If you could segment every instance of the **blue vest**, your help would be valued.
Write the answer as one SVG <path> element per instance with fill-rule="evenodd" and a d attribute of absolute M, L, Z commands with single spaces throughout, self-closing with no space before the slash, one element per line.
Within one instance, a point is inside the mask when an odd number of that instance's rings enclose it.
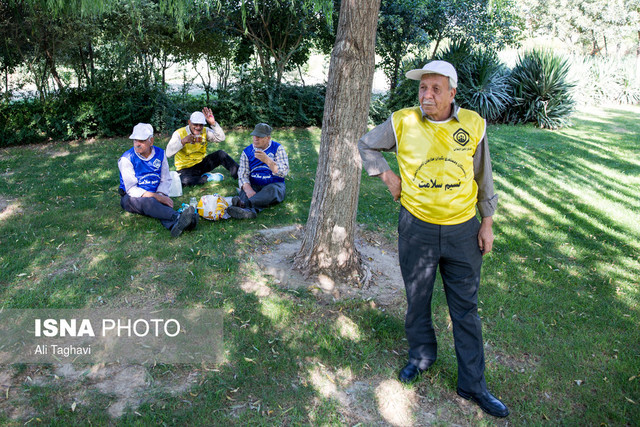
<path fill-rule="evenodd" d="M 272 183 L 286 182 L 283 177 L 275 176 L 271 171 L 267 165 L 255 157 L 255 149 L 253 143 L 244 149 L 244 152 L 249 160 L 250 172 L 250 182 L 252 185 L 265 186 Z M 278 142 L 272 140 L 270 146 L 264 151 L 269 157 L 275 161 L 277 149 L 281 146 Z"/>
<path fill-rule="evenodd" d="M 146 160 L 141 159 L 135 152 L 134 148 L 132 147 L 121 156 L 129 159 L 133 166 L 136 177 L 138 180 L 138 187 L 151 192 L 156 192 L 161 180 L 161 173 L 162 163 L 165 155 L 164 150 L 158 147 L 153 147 L 155 151 L 154 155 L 150 158 Z M 125 191 L 126 191 L 123 180 L 120 174 L 120 188 Z"/>

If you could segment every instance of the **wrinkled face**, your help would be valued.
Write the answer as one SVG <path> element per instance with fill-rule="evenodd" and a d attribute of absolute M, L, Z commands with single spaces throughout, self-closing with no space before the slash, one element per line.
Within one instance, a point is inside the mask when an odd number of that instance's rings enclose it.
<path fill-rule="evenodd" d="M 272 137 L 268 136 L 262 137 L 252 136 L 253 140 L 253 146 L 258 149 L 264 150 L 264 149 L 268 148 L 269 145 Z"/>
<path fill-rule="evenodd" d="M 188 121 L 190 130 L 193 135 L 199 135 L 202 133 L 204 126 L 203 124 L 196 124 L 192 123 L 190 120 Z"/>
<path fill-rule="evenodd" d="M 442 121 L 448 119 L 451 113 L 451 106 L 457 89 L 449 87 L 449 78 L 438 74 L 425 74 L 420 81 L 419 94 L 419 101 L 425 114 L 431 119 L 437 121 Z"/>
<path fill-rule="evenodd" d="M 145 158 L 149 157 L 151 153 L 151 148 L 153 145 L 153 137 L 151 137 L 146 140 L 133 140 L 134 151 L 138 154 Z"/>

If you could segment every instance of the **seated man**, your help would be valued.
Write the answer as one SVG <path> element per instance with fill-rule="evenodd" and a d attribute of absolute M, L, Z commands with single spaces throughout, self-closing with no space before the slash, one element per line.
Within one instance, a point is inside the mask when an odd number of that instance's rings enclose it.
<path fill-rule="evenodd" d="M 118 161 L 120 180 L 119 192 L 121 196 L 121 206 L 126 211 L 159 219 L 163 226 L 171 231 L 172 237 L 177 237 L 186 229 L 194 229 L 199 217 L 192 206 L 179 213 L 173 210 L 173 200 L 167 196 L 171 181 L 168 163 L 164 150 L 153 146 L 153 128 L 150 124 L 140 123 L 134 127 L 133 132 L 129 138 L 133 140 L 133 147 L 124 153 Z"/>
<path fill-rule="evenodd" d="M 237 180 L 238 164 L 225 151 L 219 150 L 207 155 L 207 143 L 224 141 L 225 137 L 224 132 L 213 116 L 211 109 L 205 107 L 202 112 L 197 111 L 191 114 L 188 125 L 175 131 L 167 145 L 166 153 L 169 158 L 175 155 L 175 168 L 180 175 L 182 186 L 188 186 L 207 183 L 208 178 L 206 174 L 221 165 L 228 169 L 233 178 Z M 203 127 L 208 123 L 212 128 Z"/>
<path fill-rule="evenodd" d="M 239 219 L 255 218 L 260 211 L 266 207 L 282 202 L 285 197 L 285 177 L 288 173 L 289 169 L 288 157 L 284 147 L 277 142 L 271 140 L 271 128 L 268 124 L 259 123 L 251 134 L 253 138 L 253 143 L 244 149 L 241 155 L 238 177 L 239 183 L 239 197 L 234 197 L 232 205 L 226 210 L 231 217 Z"/>

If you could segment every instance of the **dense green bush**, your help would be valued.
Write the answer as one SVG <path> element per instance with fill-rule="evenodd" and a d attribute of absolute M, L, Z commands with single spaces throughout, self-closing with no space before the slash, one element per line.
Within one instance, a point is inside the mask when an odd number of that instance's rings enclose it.
<path fill-rule="evenodd" d="M 570 59 L 571 70 L 576 82 L 576 102 L 585 105 L 596 103 L 637 104 L 640 100 L 640 82 L 636 75 L 636 58 L 616 58 L 575 56 Z"/>
<path fill-rule="evenodd" d="M 201 110 L 207 103 L 204 95 L 196 96 L 181 92 L 175 93 L 166 93 L 159 88 L 133 84 L 110 83 L 83 90 L 73 89 L 62 91 L 46 103 L 37 99 L 28 99 L 0 104 L 0 146 L 34 143 L 49 140 L 65 140 L 94 137 L 109 137 L 126 135 L 137 122 L 150 122 L 158 132 L 168 133 L 185 124 L 191 112 Z M 226 91 L 215 91 L 210 103 L 216 117 L 226 127 L 246 126 L 250 127 L 260 122 L 267 122 L 276 127 L 296 127 L 321 126 L 326 91 L 324 86 L 297 86 L 268 84 L 254 82 L 250 84 L 239 84 Z"/>
<path fill-rule="evenodd" d="M 46 116 L 43 104 L 35 100 L 20 100 L 10 104 L 0 103 L 0 146 L 42 142 L 48 138 L 46 130 Z"/>
<path fill-rule="evenodd" d="M 127 134 L 136 122 L 149 122 L 155 114 L 171 101 L 160 89 L 131 85 L 98 85 L 85 90 L 69 89 L 59 93 L 48 101 L 43 102 L 38 99 L 26 99 L 0 105 L 0 146 L 25 144 L 50 140 L 66 140 L 93 137 L 108 137 Z"/>
<path fill-rule="evenodd" d="M 320 85 L 302 87 L 285 84 L 265 83 L 255 80 L 250 83 L 240 83 L 232 87 L 227 91 L 216 91 L 217 98 L 213 103 L 212 107 L 221 121 L 227 126 L 242 126 L 251 127 L 260 122 L 265 122 L 276 127 L 293 127 L 321 126 L 326 88 Z"/>
<path fill-rule="evenodd" d="M 569 124 L 568 119 L 574 108 L 573 90 L 575 85 L 568 79 L 569 61 L 547 50 L 534 50 L 519 56 L 518 60 L 509 77 L 513 100 L 505 116 L 505 120 L 511 123 L 525 123 L 532 122 L 542 128 L 555 129 Z"/>

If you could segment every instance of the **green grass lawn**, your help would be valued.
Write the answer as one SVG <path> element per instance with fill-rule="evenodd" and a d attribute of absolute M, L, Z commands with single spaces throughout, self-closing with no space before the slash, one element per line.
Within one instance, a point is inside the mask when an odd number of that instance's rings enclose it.
<path fill-rule="evenodd" d="M 123 212 L 119 206 L 117 158 L 131 146 L 128 139 L 68 142 L 0 149 L 0 267 L 0 308 L 206 307 L 224 309 L 225 363 L 215 367 L 159 366 L 145 368 L 150 397 L 116 421 L 123 424 L 209 425 L 400 424 L 409 420 L 415 424 L 630 425 L 640 424 L 640 197 L 640 107 L 585 110 L 575 116 L 573 127 L 554 132 L 531 127 L 491 126 L 489 131 L 499 209 L 494 218 L 495 250 L 485 258 L 480 296 L 489 386 L 512 410 L 506 421 L 484 416 L 455 396 L 456 364 L 444 293 L 440 286 L 434 295 L 434 318 L 440 344 L 439 360 L 419 382 L 406 388 L 394 383 L 397 371 L 406 360 L 402 306 L 384 307 L 360 300 L 320 301 L 311 292 L 286 290 L 269 280 L 270 295 L 263 297 L 242 290 L 242 281 L 257 274 L 258 230 L 305 223 L 314 183 L 320 134 L 319 129 L 279 129 L 273 136 L 287 147 L 291 165 L 286 202 L 263 212 L 256 220 L 201 222 L 197 230 L 173 240 L 157 220 Z M 90 389 L 91 381 L 83 376 L 74 381 L 59 381 L 55 366 L 0 366 L 0 424 L 113 424 L 106 412 L 117 396 Z M 357 221 L 394 243 L 398 207 L 379 180 L 363 177 Z M 227 177 L 222 183 L 187 189 L 177 204 L 204 194 L 234 195 L 234 181 Z M 179 377 L 198 372 L 194 388 L 171 394 L 152 386 L 164 378 Z M 236 158 L 250 141 L 249 132 L 233 130 L 219 146 Z M 408 395 L 411 405 L 389 407 L 390 390 Z M 356 333 L 350 335 L 339 332 L 346 321 Z M 164 148 L 167 138 L 156 138 L 156 144 Z M 37 376 L 51 380 L 43 383 L 32 380 Z"/>

